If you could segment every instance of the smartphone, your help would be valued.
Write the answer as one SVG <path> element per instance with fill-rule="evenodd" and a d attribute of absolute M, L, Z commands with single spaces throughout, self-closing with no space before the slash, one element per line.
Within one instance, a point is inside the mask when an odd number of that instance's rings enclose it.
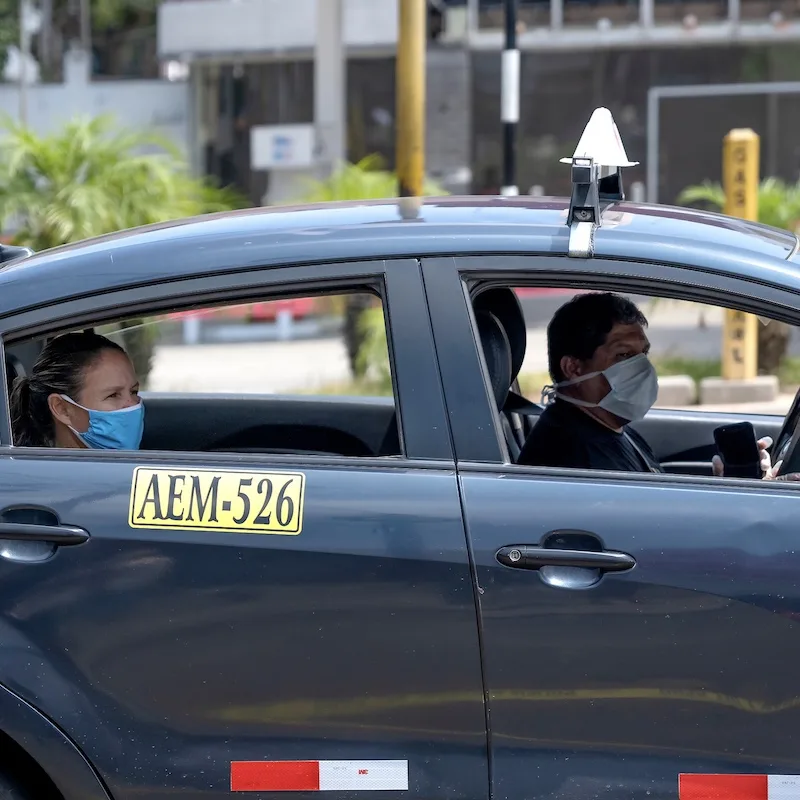
<path fill-rule="evenodd" d="M 715 428 L 714 437 L 717 449 L 723 463 L 725 477 L 750 478 L 759 479 L 763 476 L 760 464 L 761 459 L 754 427 L 750 422 L 742 422 Z"/>

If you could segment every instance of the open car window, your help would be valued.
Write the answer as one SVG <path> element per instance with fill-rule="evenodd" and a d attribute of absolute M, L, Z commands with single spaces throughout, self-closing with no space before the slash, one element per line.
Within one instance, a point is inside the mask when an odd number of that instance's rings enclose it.
<path fill-rule="evenodd" d="M 124 348 L 140 378 L 147 419 L 140 449 L 197 452 L 233 452 L 364 457 L 397 456 L 402 454 L 383 304 L 378 294 L 359 292 L 263 298 L 256 302 L 146 315 L 102 325 L 94 330 Z M 7 364 L 12 364 L 10 379 L 29 371 L 42 340 L 7 347 Z"/>

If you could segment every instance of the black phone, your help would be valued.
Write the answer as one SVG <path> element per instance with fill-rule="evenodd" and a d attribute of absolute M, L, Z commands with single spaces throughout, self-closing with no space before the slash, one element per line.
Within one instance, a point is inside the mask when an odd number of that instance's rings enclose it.
<path fill-rule="evenodd" d="M 742 422 L 719 427 L 714 430 L 714 437 L 717 449 L 723 463 L 725 477 L 748 478 L 759 479 L 763 476 L 760 464 L 761 458 L 754 426 L 749 422 Z"/>

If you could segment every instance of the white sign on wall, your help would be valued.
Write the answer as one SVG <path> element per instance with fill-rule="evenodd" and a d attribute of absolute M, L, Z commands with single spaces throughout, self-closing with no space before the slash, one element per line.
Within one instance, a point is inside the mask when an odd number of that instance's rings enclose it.
<path fill-rule="evenodd" d="M 251 167 L 258 170 L 301 169 L 314 166 L 314 125 L 282 125 L 280 126 L 255 126 L 251 128 Z"/>

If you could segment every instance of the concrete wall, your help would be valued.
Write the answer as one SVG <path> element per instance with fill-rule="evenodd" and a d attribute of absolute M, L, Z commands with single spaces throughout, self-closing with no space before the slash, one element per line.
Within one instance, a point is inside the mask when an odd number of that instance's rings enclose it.
<path fill-rule="evenodd" d="M 161 58 L 183 59 L 210 54 L 232 56 L 253 53 L 294 53 L 313 50 L 316 33 L 316 0 L 177 0 L 160 4 L 158 12 L 158 51 Z M 397 0 L 344 0 L 344 40 L 347 47 L 394 48 L 397 40 Z"/>
<path fill-rule="evenodd" d="M 72 52 L 65 57 L 64 84 L 40 84 L 27 86 L 27 123 L 36 133 L 43 134 L 55 131 L 72 117 L 80 115 L 93 116 L 107 113 L 113 115 L 118 125 L 139 129 L 152 129 L 169 138 L 188 156 L 191 125 L 188 83 L 174 83 L 167 81 L 126 81 L 122 80 L 91 82 L 82 53 Z M 0 114 L 6 114 L 15 120 L 19 119 L 20 104 L 18 87 L 12 84 L 0 83 Z"/>

